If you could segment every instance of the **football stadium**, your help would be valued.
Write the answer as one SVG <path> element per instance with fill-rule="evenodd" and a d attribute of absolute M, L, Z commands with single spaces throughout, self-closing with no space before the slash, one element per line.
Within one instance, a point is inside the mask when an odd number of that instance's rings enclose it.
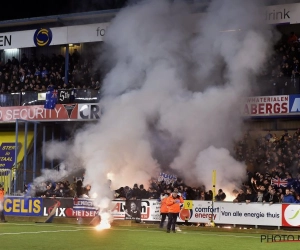
<path fill-rule="evenodd" d="M 5 15 L 0 18 L 0 249 L 43 249 L 47 247 L 65 249 L 237 249 L 297 249 L 300 242 L 300 55 L 300 1 L 294 0 L 120 0 L 54 1 L 47 2 L 33 1 L 15 6 L 8 2 L 0 8 Z"/>

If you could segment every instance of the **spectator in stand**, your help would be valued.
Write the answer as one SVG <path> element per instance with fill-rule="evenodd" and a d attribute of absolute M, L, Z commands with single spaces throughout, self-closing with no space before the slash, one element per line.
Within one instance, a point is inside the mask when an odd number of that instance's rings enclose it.
<path fill-rule="evenodd" d="M 255 194 L 253 194 L 252 189 L 248 188 L 246 191 L 245 199 L 246 203 L 249 203 L 257 201 L 255 200 L 257 199 Z"/>
<path fill-rule="evenodd" d="M 269 192 L 267 193 L 265 197 L 263 197 L 263 203 L 264 203 L 268 202 L 270 205 L 275 203 L 279 203 L 279 199 L 275 191 L 275 189 L 271 188 Z"/>
<path fill-rule="evenodd" d="M 291 194 L 290 189 L 286 189 L 285 191 L 286 193 L 283 197 L 282 203 L 294 203 L 295 201 L 295 197 Z"/>
<path fill-rule="evenodd" d="M 131 199 L 141 199 L 140 190 L 141 189 L 139 189 L 137 184 L 134 184 L 134 186 L 131 193 Z"/>
<path fill-rule="evenodd" d="M 296 199 L 294 203 L 300 203 L 300 195 L 298 193 L 296 196 Z"/>
<path fill-rule="evenodd" d="M 140 198 L 143 199 L 148 199 L 148 194 L 146 190 L 145 191 L 144 186 L 142 183 L 139 187 L 140 191 Z"/>
<path fill-rule="evenodd" d="M 224 201 L 226 197 L 226 195 L 221 188 L 220 190 L 219 188 L 218 193 L 215 197 L 215 201 Z"/>
<path fill-rule="evenodd" d="M 240 189 L 237 196 L 233 201 L 234 202 L 245 202 L 246 201 L 246 197 L 243 190 L 241 189 Z"/>
<path fill-rule="evenodd" d="M 298 42 L 298 38 L 295 34 L 294 32 L 291 32 L 289 37 L 288 40 L 289 45 L 293 45 L 291 44 Z"/>

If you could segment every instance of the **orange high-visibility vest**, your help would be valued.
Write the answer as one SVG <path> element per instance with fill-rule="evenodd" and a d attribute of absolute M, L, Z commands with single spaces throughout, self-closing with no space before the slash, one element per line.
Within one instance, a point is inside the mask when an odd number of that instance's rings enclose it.
<path fill-rule="evenodd" d="M 178 195 L 174 198 L 173 195 L 169 195 L 171 196 L 167 197 L 166 204 L 168 208 L 168 212 L 171 213 L 179 213 L 180 211 L 180 204 L 184 203 L 184 201 L 182 197 Z M 179 201 L 177 204 L 176 201 Z"/>
<path fill-rule="evenodd" d="M 163 213 L 168 213 L 168 208 L 166 204 L 166 201 L 168 197 L 166 197 L 161 200 L 160 212 Z"/>

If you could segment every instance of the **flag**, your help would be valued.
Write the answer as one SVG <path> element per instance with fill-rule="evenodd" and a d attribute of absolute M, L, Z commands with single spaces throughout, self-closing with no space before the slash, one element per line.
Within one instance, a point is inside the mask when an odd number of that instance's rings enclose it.
<path fill-rule="evenodd" d="M 46 100 L 44 106 L 45 109 L 54 109 L 56 105 L 57 101 L 57 92 L 58 94 L 57 90 L 52 87 L 48 87 L 46 94 Z"/>
<path fill-rule="evenodd" d="M 73 103 L 75 100 L 77 96 L 77 89 L 73 88 L 70 93 L 69 102 L 69 103 Z"/>
<path fill-rule="evenodd" d="M 276 178 L 272 178 L 271 181 L 271 185 L 273 185 L 279 187 L 287 187 L 288 183 L 287 179 Z"/>

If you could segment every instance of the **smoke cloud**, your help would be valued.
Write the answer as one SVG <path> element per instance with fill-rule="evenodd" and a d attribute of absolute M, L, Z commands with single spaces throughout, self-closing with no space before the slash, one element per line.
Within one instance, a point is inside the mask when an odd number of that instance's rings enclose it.
<path fill-rule="evenodd" d="M 88 125 L 76 134 L 71 146 L 66 147 L 63 155 L 61 151 L 62 147 L 51 147 L 48 157 L 64 158 L 68 170 L 76 170 L 81 167 L 86 168 L 85 183 L 92 184 L 92 190 L 98 194 L 96 201 L 104 207 L 103 198 L 112 199 L 107 179 L 108 174 L 112 181 L 112 188 L 139 183 L 147 184 L 149 179 L 158 175 L 160 171 L 174 173 L 184 178 L 185 182 L 191 185 L 203 184 L 210 188 L 212 170 L 217 169 L 217 188 L 230 188 L 241 183 L 246 174 L 246 166 L 234 160 L 230 153 L 235 139 L 241 135 L 243 121 L 239 113 L 239 104 L 242 97 L 251 95 L 256 78 L 269 54 L 274 39 L 271 27 L 264 24 L 263 7 L 260 0 L 244 0 L 212 1 L 207 13 L 199 15 L 191 14 L 190 6 L 177 1 L 151 0 L 131 5 L 121 10 L 111 23 L 106 33 L 104 60 L 109 63 L 110 69 L 103 82 L 103 97 L 100 103 L 103 114 L 97 124 Z"/>

